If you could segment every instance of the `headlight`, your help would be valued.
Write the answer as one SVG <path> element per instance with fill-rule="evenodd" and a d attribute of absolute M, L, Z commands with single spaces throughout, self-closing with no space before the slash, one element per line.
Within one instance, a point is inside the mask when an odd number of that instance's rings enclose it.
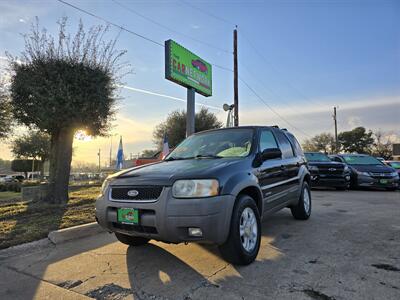
<path fill-rule="evenodd" d="M 106 178 L 103 182 L 102 186 L 101 187 L 101 195 L 104 195 L 109 186 L 109 185 L 112 180 L 111 178 Z"/>
<path fill-rule="evenodd" d="M 366 172 L 363 172 L 357 171 L 355 172 L 359 175 L 366 176 L 370 176 L 370 173 Z"/>
<path fill-rule="evenodd" d="M 346 164 L 344 167 L 344 172 L 348 172 L 350 170 L 348 166 Z"/>
<path fill-rule="evenodd" d="M 318 171 L 319 170 L 317 166 L 308 166 L 309 171 Z"/>
<path fill-rule="evenodd" d="M 178 198 L 190 198 L 205 197 L 209 197 L 218 195 L 219 189 L 219 184 L 217 180 L 213 179 L 200 179 L 196 180 L 178 180 L 173 184 L 172 191 L 173 197 Z"/>
<path fill-rule="evenodd" d="M 397 177 L 400 175 L 396 172 L 392 172 L 391 175 L 393 177 Z"/>

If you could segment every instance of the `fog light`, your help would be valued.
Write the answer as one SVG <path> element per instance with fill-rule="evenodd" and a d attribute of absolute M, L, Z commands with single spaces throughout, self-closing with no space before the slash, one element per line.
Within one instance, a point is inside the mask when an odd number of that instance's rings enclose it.
<path fill-rule="evenodd" d="M 350 180 L 350 176 L 346 176 L 345 178 L 348 182 Z"/>
<path fill-rule="evenodd" d="M 198 237 L 202 237 L 202 230 L 199 228 L 188 228 L 188 232 L 189 236 Z"/>

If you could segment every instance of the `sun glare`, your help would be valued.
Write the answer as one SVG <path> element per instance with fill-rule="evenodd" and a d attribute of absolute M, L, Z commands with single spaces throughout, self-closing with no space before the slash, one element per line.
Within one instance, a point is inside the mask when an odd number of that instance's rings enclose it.
<path fill-rule="evenodd" d="M 79 140 L 80 141 L 91 141 L 92 139 L 92 137 L 91 136 L 87 134 L 85 130 L 78 130 L 75 134 L 75 139 Z"/>

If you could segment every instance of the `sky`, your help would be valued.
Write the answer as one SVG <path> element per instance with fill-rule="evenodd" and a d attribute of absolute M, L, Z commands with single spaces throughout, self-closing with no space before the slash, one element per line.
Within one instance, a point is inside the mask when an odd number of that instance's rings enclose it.
<path fill-rule="evenodd" d="M 204 104 L 224 123 L 227 115 L 221 108 L 224 103 L 233 103 L 233 72 L 224 69 L 233 69 L 233 28 L 238 25 L 239 95 L 239 119 L 241 125 L 278 125 L 292 131 L 300 141 L 322 132 L 333 132 L 332 107 L 338 106 L 338 131 L 349 130 L 357 126 L 383 131 L 397 139 L 400 135 L 400 1 L 379 0 L 351 1 L 132 1 L 114 0 L 92 1 L 64 0 L 73 5 L 157 42 L 152 42 L 112 26 L 106 39 L 118 37 L 117 48 L 128 52 L 123 59 L 131 65 L 132 72 L 123 78 L 125 88 L 121 88 L 117 116 L 111 132 L 113 146 L 112 157 L 116 156 L 118 137 L 123 136 L 125 156 L 135 155 L 145 149 L 154 148 L 152 133 L 154 126 L 164 120 L 171 111 L 178 109 L 185 110 L 186 89 L 165 79 L 164 68 L 164 48 L 156 44 L 172 38 L 213 65 L 213 96 L 206 97 L 196 94 L 197 111 Z M 50 33 L 57 34 L 57 20 L 66 15 L 69 19 L 68 29 L 73 34 L 80 18 L 86 27 L 106 23 L 58 1 L 10 1 L 0 0 L 0 68 L 6 66 L 5 51 L 18 56 L 24 49 L 22 34 L 27 33 L 34 18 L 39 17 L 40 25 L 47 28 Z M 111 143 L 111 137 L 83 141 L 75 140 L 73 162 L 98 162 L 97 151 L 101 149 L 103 166 L 108 162 Z M 2 142 L 0 149 L 0 158 L 11 159 L 11 154 L 7 144 Z"/>

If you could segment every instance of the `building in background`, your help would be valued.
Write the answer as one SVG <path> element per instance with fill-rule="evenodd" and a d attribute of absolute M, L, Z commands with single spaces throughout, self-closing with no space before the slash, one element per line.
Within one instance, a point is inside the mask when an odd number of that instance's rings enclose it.
<path fill-rule="evenodd" d="M 400 161 L 400 143 L 396 143 L 398 144 L 393 144 L 393 148 L 392 152 L 393 160 L 395 160 Z"/>

